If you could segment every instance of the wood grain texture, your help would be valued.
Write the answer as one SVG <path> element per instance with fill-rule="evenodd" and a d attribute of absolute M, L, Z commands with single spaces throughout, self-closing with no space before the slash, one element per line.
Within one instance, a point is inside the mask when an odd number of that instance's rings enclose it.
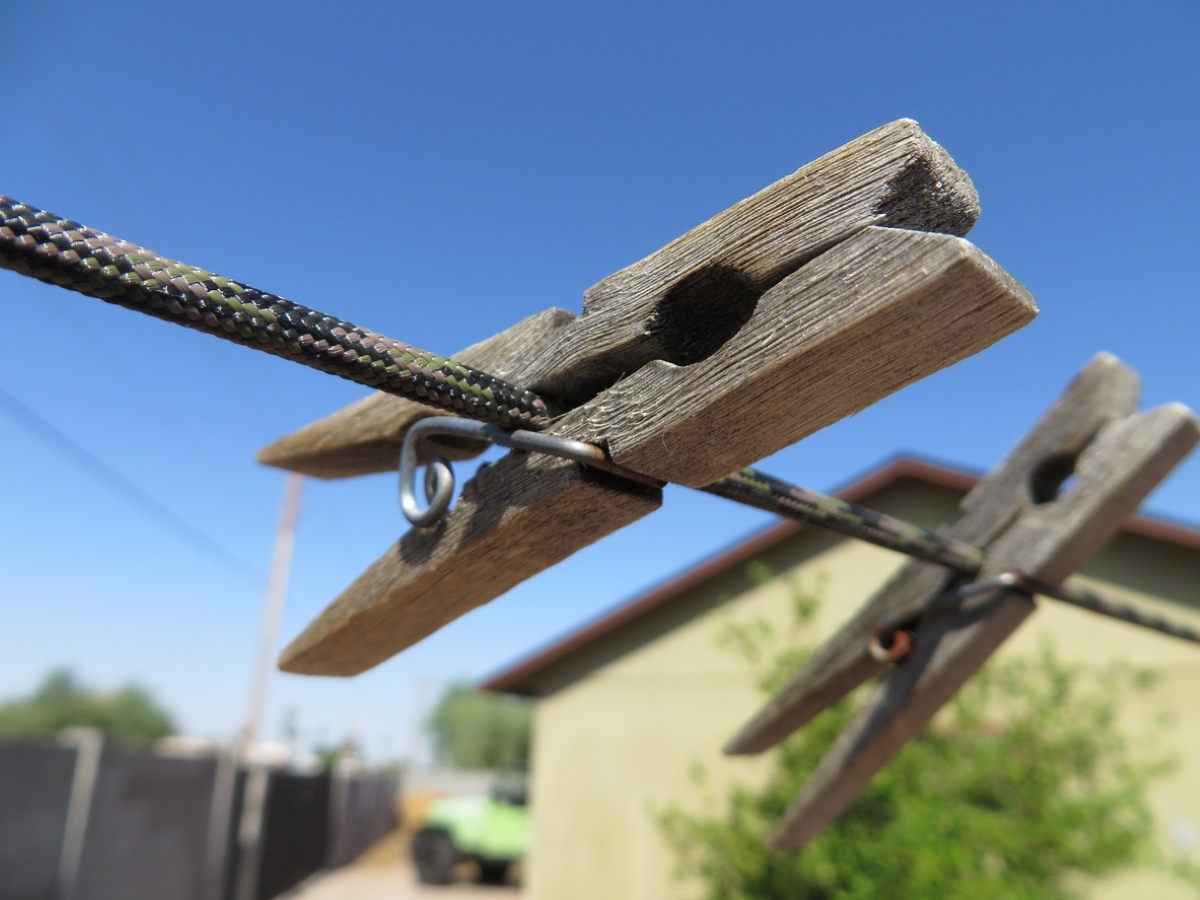
<path fill-rule="evenodd" d="M 1021 514 L 1032 506 L 1035 491 L 1049 488 L 1054 478 L 1068 475 L 1081 451 L 1106 423 L 1136 412 L 1140 381 L 1135 373 L 1110 354 L 1102 353 L 1087 364 L 1052 406 L 1007 456 L 963 499 L 964 517 L 946 530 L 953 537 L 985 548 Z M 872 597 L 851 620 L 813 654 L 803 667 L 725 747 L 728 754 L 752 754 L 769 749 L 881 671 L 883 666 L 870 656 L 867 645 L 873 632 L 883 620 L 915 620 L 927 604 L 961 578 L 936 565 L 911 560 Z"/>
<path fill-rule="evenodd" d="M 481 470 L 466 485 L 456 506 L 436 529 L 412 529 L 362 575 L 286 648 L 279 663 L 284 671 L 314 675 L 355 675 L 372 667 L 567 556 L 659 508 L 662 492 L 554 457 L 515 451 Z"/>
<path fill-rule="evenodd" d="M 657 362 L 552 424 L 550 433 L 607 445 L 617 462 L 630 466 L 629 446 L 640 449 L 632 463 L 650 465 L 656 478 L 703 483 L 753 462 L 907 384 L 989 344 L 1028 321 L 1036 311 L 1028 294 L 969 243 L 951 236 L 871 227 L 828 252 L 768 292 L 745 327 L 717 359 L 683 367 Z M 630 515 L 624 494 L 607 498 L 508 472 L 524 455 L 511 454 L 470 481 L 458 506 L 434 535 L 414 531 L 335 601 L 283 657 L 286 670 L 316 674 L 350 674 L 361 671 L 545 568 L 609 534 Z M 440 599 L 446 571 L 457 572 L 450 603 Z M 520 509 L 520 518 L 483 514 L 492 510 Z M 473 522 L 470 541 L 457 537 L 464 521 Z M 521 552 L 502 555 L 493 548 L 517 546 Z M 641 443 L 624 441 L 624 434 L 645 435 Z M 437 553 L 412 551 L 432 542 Z"/>
<path fill-rule="evenodd" d="M 712 357 L 686 367 L 655 360 L 552 425 L 549 432 L 600 444 L 616 463 L 656 479 L 700 487 L 767 456 L 874 403 L 901 388 L 975 353 L 1030 322 L 1038 312 L 1027 291 L 968 241 L 947 235 L 872 227 L 839 244 L 771 289 L 761 298 L 748 322 Z"/>
<path fill-rule="evenodd" d="M 787 813 L 772 843 L 783 849 L 800 849 L 845 809 L 883 766 L 926 726 L 932 717 L 1035 609 L 1032 599 L 1000 590 L 971 597 L 956 609 L 923 617 L 916 630 L 914 654 L 893 669 L 830 750 Z M 1097 552 L 1117 531 L 1121 523 L 1200 441 L 1200 424 L 1188 408 L 1172 403 L 1153 411 L 1108 422 L 1078 458 L 1075 484 L 1058 498 L 1030 506 L 992 545 L 980 580 L 1016 570 L 1046 584 L 1057 585 Z"/>
<path fill-rule="evenodd" d="M 403 438 L 411 426 L 425 417 L 452 414 L 393 394 L 375 393 L 264 447 L 256 457 L 260 463 L 324 479 L 333 479 L 396 470 Z M 505 331 L 461 351 L 453 359 L 506 380 L 515 381 L 521 373 L 522 362 L 553 340 L 577 316 L 555 307 L 522 320 Z M 454 461 L 475 458 L 487 448 L 487 443 L 443 437 L 422 442 L 421 463 L 437 455 Z"/>
<path fill-rule="evenodd" d="M 582 316 L 532 364 L 522 384 L 570 403 L 580 403 L 653 359 L 688 365 L 706 357 L 737 331 L 753 309 L 756 298 L 822 252 L 871 225 L 966 235 L 979 216 L 978 196 L 967 174 L 911 120 L 901 119 L 877 129 L 825 155 L 698 226 L 645 259 L 606 278 L 586 291 Z"/>
<path fill-rule="evenodd" d="M 999 339 L 1032 319 L 1037 309 L 1024 289 L 970 244 L 954 236 L 876 226 L 880 223 L 965 232 L 979 212 L 971 182 L 913 122 L 901 121 L 873 132 L 721 214 L 652 256 L 588 291 L 583 316 L 531 320 L 463 360 L 505 378 L 573 402 L 599 395 L 556 420 L 549 432 L 605 445 L 618 463 L 662 479 L 702 485 L 773 452 Z M 525 463 L 514 453 L 472 480 L 457 507 L 435 533 L 413 532 L 337 599 L 282 657 L 285 670 L 317 674 L 351 674 L 365 669 L 653 508 L 659 496 L 551 462 Z M 329 474 L 380 463 L 393 453 L 412 422 L 376 405 L 367 432 L 355 427 L 363 407 L 279 443 L 269 458 Z M 579 485 L 522 476 L 516 466 L 576 473 Z M 584 491 L 598 482 L 616 493 Z"/>
<path fill-rule="evenodd" d="M 912 120 L 898 120 L 864 135 L 733 206 L 644 259 L 599 282 L 586 292 L 582 317 L 552 309 L 456 355 L 454 359 L 561 400 L 566 407 L 577 405 L 654 359 L 687 365 L 713 353 L 747 321 L 762 294 L 820 253 L 871 225 L 964 235 L 979 215 L 978 198 L 968 176 Z M 394 470 L 404 433 L 414 421 L 437 412 L 402 398 L 380 395 L 360 401 L 273 443 L 258 454 L 260 462 L 325 479 Z M 476 454 L 479 449 L 461 445 L 446 455 L 456 460 Z"/>

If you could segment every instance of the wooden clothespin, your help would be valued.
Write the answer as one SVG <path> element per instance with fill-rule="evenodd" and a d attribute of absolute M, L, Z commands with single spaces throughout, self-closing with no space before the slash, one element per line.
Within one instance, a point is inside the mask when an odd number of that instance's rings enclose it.
<path fill-rule="evenodd" d="M 351 675 L 370 668 L 475 607 L 658 507 L 662 481 L 702 487 L 991 344 L 1031 320 L 1037 309 L 1025 289 L 961 237 L 978 217 L 977 199 L 967 175 L 911 121 L 901 120 L 876 130 L 804 167 L 586 291 L 583 316 L 550 309 L 458 355 L 460 360 L 553 398 L 562 408 L 547 433 L 599 445 L 615 463 L 642 476 L 631 481 L 560 459 L 514 452 L 482 470 L 467 484 L 457 505 L 436 528 L 412 530 L 330 605 L 282 655 L 281 668 L 303 674 Z M 259 455 L 263 462 L 324 478 L 394 469 L 405 432 L 430 409 L 379 394 L 278 441 Z M 434 453 L 463 459 L 482 448 L 443 441 Z"/>
<path fill-rule="evenodd" d="M 1029 595 L 999 588 L 971 593 L 962 577 L 927 563 L 910 562 L 825 644 L 726 748 L 732 754 L 756 753 L 770 748 L 887 666 L 870 649 L 881 622 L 911 628 L 913 652 L 885 673 L 884 681 L 832 747 L 787 814 L 772 842 L 780 848 L 800 849 L 835 819 L 905 743 L 914 738 L 937 712 L 1036 607 Z M 1059 400 L 999 466 L 963 500 L 964 517 L 948 530 L 954 537 L 987 548 L 987 562 L 975 581 L 982 588 L 1002 573 L 1018 573 L 1053 587 L 1079 568 L 1115 534 L 1121 522 L 1200 440 L 1200 427 L 1191 411 L 1175 403 L 1136 415 L 1138 377 L 1113 357 L 1101 354 L 1084 369 Z M 953 590 L 965 598 L 955 605 L 938 602 Z M 1058 487 L 1073 473 L 1075 483 L 1059 496 Z"/>

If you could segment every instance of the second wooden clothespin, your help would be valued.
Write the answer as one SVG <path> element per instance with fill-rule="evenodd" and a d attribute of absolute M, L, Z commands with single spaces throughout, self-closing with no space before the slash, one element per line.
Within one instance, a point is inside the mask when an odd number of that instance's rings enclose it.
<path fill-rule="evenodd" d="M 1200 441 L 1200 427 L 1191 411 L 1177 404 L 1136 415 L 1138 376 L 1109 355 L 1094 359 L 1024 440 L 964 499 L 964 517 L 948 531 L 953 537 L 987 548 L 987 562 L 974 582 L 925 562 L 910 562 L 828 641 L 726 748 L 733 754 L 765 751 L 887 666 L 878 653 L 881 626 L 909 631 L 912 650 L 887 672 L 881 685 L 835 743 L 785 817 L 773 842 L 781 848 L 800 849 L 841 813 L 886 763 L 914 737 L 1036 607 L 1029 593 L 998 585 L 1011 581 L 1056 586 L 1097 552 L 1147 495 Z M 1058 491 L 1070 475 L 1075 476 L 1068 490 Z"/>

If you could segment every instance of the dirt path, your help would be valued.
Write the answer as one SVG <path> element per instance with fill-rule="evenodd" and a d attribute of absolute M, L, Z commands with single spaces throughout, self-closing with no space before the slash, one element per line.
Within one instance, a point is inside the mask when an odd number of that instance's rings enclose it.
<path fill-rule="evenodd" d="M 459 884 L 443 887 L 417 885 L 414 871 L 408 858 L 405 840 L 397 833 L 383 840 L 352 865 L 317 877 L 307 882 L 297 891 L 287 895 L 288 900 L 520 900 L 520 892 L 515 888 Z"/>

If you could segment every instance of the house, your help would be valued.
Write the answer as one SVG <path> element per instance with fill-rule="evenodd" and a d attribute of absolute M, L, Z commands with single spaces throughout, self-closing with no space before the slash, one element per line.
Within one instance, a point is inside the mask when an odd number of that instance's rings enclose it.
<path fill-rule="evenodd" d="M 673 878 L 673 857 L 659 834 L 654 812 L 674 803 L 694 807 L 700 800 L 689 771 L 699 762 L 708 774 L 708 793 L 721 799 L 732 782 L 752 783 L 766 772 L 764 758 L 722 756 L 721 747 L 763 703 L 748 665 L 718 646 L 717 633 L 734 617 L 761 615 L 783 623 L 787 616 L 789 592 L 779 579 L 759 584 L 746 570 L 753 560 L 811 585 L 821 572 L 829 579 L 814 628 L 814 638 L 826 638 L 906 560 L 895 553 L 791 521 L 774 525 L 595 620 L 485 681 L 484 688 L 536 698 L 531 787 L 534 839 L 526 876 L 533 900 L 665 900 L 697 893 Z M 1157 669 L 1162 676 L 1151 692 L 1123 712 L 1121 727 L 1135 738 L 1164 712 L 1178 717 L 1167 738 L 1179 768 L 1152 787 L 1151 800 L 1165 854 L 1186 854 L 1199 863 L 1200 799 L 1200 647 L 1046 600 L 1000 653 L 1031 652 L 1051 635 L 1062 657 L 1088 666 L 1118 660 Z M 1080 573 L 1083 584 L 1200 627 L 1200 531 L 1153 518 L 1133 515 L 1113 542 Z M 978 479 L 968 473 L 907 457 L 889 462 L 838 493 L 841 497 L 929 527 L 956 519 L 958 502 Z M 1185 886 L 1153 871 L 1124 874 L 1095 887 L 1093 897 L 1195 897 Z"/>

